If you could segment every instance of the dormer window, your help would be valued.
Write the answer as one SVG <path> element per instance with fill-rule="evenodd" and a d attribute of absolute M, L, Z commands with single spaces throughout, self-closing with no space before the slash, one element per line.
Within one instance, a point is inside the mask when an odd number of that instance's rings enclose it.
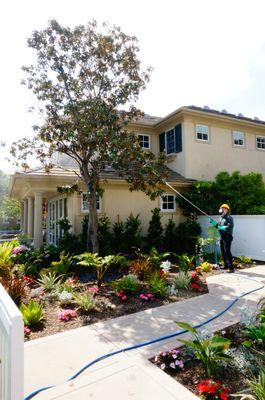
<path fill-rule="evenodd" d="M 196 140 L 198 141 L 209 142 L 209 127 L 205 125 L 196 124 Z"/>

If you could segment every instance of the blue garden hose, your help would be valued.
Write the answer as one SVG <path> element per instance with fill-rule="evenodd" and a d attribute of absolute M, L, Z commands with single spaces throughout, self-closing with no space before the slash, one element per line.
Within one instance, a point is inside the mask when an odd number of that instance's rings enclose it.
<path fill-rule="evenodd" d="M 105 354 L 93 360 L 87 364 L 79 370 L 66 381 L 67 382 L 74 380 L 76 378 L 87 369 L 98 362 L 115 355 L 128 351 L 143 347 L 184 334 L 188 332 L 187 330 L 183 329 L 167 335 L 156 338 L 120 349 Z M 264 285 L 252 278 L 250 278 L 240 274 L 235 274 L 243 279 L 251 280 L 259 284 L 259 288 L 253 289 L 238 296 L 233 300 L 229 304 L 226 308 L 217 314 L 203 322 L 193 326 L 196 329 L 200 328 L 208 324 L 221 316 L 234 306 L 234 304 L 242 298 L 248 295 L 264 288 Z M 59 385 L 52 385 L 50 386 L 42 387 L 34 391 L 24 398 L 24 400 L 30 400 L 38 394 L 49 389 L 50 389 L 55 387 Z"/>

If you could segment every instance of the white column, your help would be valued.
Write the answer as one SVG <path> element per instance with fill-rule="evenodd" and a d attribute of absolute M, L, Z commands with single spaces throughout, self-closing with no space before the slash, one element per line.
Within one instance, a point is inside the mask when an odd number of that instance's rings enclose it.
<path fill-rule="evenodd" d="M 35 192 L 34 197 L 35 200 L 34 205 L 34 247 L 37 248 L 41 247 L 43 243 L 42 221 L 42 193 L 40 192 Z"/>
<path fill-rule="evenodd" d="M 24 234 L 27 234 L 27 216 L 28 212 L 27 201 L 26 199 L 24 200 L 23 201 L 23 230 Z"/>
<path fill-rule="evenodd" d="M 34 230 L 33 219 L 34 221 L 34 201 L 33 197 L 29 197 L 27 198 L 28 202 L 28 210 L 27 231 L 30 238 L 34 237 L 33 236 Z"/>
<path fill-rule="evenodd" d="M 23 228 L 24 220 L 23 222 L 24 216 L 24 203 L 22 200 L 20 203 L 20 230 L 23 230 Z"/>

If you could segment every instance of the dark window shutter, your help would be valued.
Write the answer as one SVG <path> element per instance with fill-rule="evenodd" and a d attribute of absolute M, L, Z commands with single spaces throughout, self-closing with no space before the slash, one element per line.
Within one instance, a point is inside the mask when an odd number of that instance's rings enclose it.
<path fill-rule="evenodd" d="M 165 149 L 165 132 L 164 132 L 160 134 L 159 135 L 159 140 L 160 152 L 163 152 Z"/>
<path fill-rule="evenodd" d="M 179 124 L 175 127 L 175 152 L 177 153 L 182 151 L 182 126 L 183 125 Z"/>

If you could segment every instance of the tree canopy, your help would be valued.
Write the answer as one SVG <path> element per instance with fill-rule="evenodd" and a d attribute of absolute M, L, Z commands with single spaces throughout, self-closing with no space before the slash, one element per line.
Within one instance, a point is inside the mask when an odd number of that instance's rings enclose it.
<path fill-rule="evenodd" d="M 30 156 L 37 156 L 48 171 L 52 168 L 51 156 L 56 152 L 65 154 L 73 159 L 78 167 L 77 175 L 86 185 L 89 197 L 89 247 L 93 252 L 98 250 L 97 236 L 98 226 L 96 207 L 96 195 L 102 190 L 101 186 L 100 173 L 108 167 L 114 168 L 129 184 L 130 190 L 142 190 L 153 199 L 161 193 L 161 184 L 166 175 L 164 155 L 156 156 L 152 153 L 141 149 L 137 138 L 129 127 L 130 122 L 139 118 L 143 114 L 134 106 L 139 94 L 150 80 L 150 68 L 143 68 L 138 57 L 138 40 L 133 36 L 128 36 L 118 27 L 105 24 L 100 28 L 95 21 L 72 28 L 63 26 L 53 19 L 43 31 L 34 31 L 28 41 L 28 46 L 34 50 L 36 55 L 36 63 L 23 67 L 25 74 L 24 82 L 37 98 L 42 119 L 42 123 L 34 128 L 35 133 L 33 139 L 25 138 L 12 146 L 11 153 L 23 165 Z M 62 192 L 72 188 L 61 188 Z M 78 190 L 76 183 L 72 190 Z"/>

